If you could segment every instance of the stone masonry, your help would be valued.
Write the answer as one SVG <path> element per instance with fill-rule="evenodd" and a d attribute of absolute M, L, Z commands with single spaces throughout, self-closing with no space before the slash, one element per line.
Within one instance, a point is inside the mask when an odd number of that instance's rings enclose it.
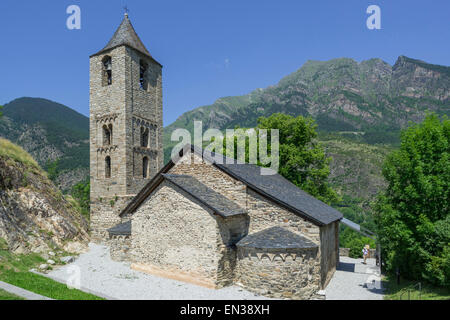
<path fill-rule="evenodd" d="M 91 240 L 110 245 L 111 259 L 131 262 L 131 268 L 156 275 L 189 282 L 213 288 L 218 288 L 237 283 L 251 291 L 271 297 L 298 299 L 316 299 L 320 290 L 325 288 L 335 271 L 339 256 L 338 240 L 339 224 L 342 214 L 307 194 L 279 175 L 274 175 L 272 180 L 259 174 L 259 167 L 241 164 L 227 167 L 201 157 L 197 149 L 189 147 L 180 159 L 163 166 L 162 126 L 163 122 L 162 87 L 162 65 L 153 58 L 140 40 L 126 14 L 121 24 L 108 44 L 101 50 L 90 57 L 90 170 L 91 192 Z"/>
<path fill-rule="evenodd" d="M 140 189 L 159 171 L 163 164 L 162 133 L 162 66 L 150 56 L 136 34 L 127 16 L 107 46 L 99 52 L 90 57 L 90 168 L 91 190 L 91 236 L 94 241 L 103 242 L 108 240 L 106 230 L 121 221 L 118 214 Z M 147 69 L 144 75 L 145 87 L 141 85 L 141 65 L 145 65 Z M 147 173 L 144 177 L 144 156 L 147 160 Z M 109 72 L 104 64 L 109 58 L 111 63 Z M 142 132 L 148 129 L 144 144 Z M 106 79 L 110 71 L 110 83 Z"/>

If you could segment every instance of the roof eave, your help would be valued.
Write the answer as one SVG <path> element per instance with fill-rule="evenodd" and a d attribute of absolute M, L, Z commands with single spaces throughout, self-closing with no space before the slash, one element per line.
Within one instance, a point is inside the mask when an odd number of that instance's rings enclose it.
<path fill-rule="evenodd" d="M 109 48 L 100 50 L 100 51 L 89 56 L 89 58 L 91 58 L 99 55 L 104 54 L 107 52 L 109 52 L 119 47 L 124 46 L 137 51 L 138 52 L 142 54 L 157 64 L 162 68 L 163 66 L 162 64 L 157 61 L 157 60 L 147 53 L 142 51 L 127 44 L 120 44 Z"/>

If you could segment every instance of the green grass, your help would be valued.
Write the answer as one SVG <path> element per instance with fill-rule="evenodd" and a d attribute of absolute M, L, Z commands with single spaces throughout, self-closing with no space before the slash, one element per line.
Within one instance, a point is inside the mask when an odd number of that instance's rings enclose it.
<path fill-rule="evenodd" d="M 17 145 L 13 144 L 13 143 L 6 139 L 0 138 L 0 156 L 2 156 L 13 159 L 13 160 L 24 164 L 25 165 L 38 171 L 42 171 L 37 163 L 27 152 Z"/>
<path fill-rule="evenodd" d="M 40 264 L 45 262 L 45 260 L 37 254 L 16 255 L 6 250 L 0 250 L 0 280 L 24 289 L 47 297 L 59 300 L 104 300 L 104 299 L 88 293 L 75 289 L 69 289 L 66 285 L 40 275 L 27 271 L 32 268 L 36 268 Z"/>
<path fill-rule="evenodd" d="M 386 276 L 383 280 L 383 285 L 386 289 L 385 295 L 384 299 L 389 300 L 408 300 L 408 294 L 407 289 L 412 287 L 418 283 L 418 281 L 412 281 L 401 278 L 400 285 L 397 285 L 396 278 L 395 276 Z M 410 296 L 410 300 L 450 300 L 450 288 L 438 287 L 432 285 L 428 283 L 421 282 L 422 286 L 421 295 L 416 285 L 411 291 Z"/>
<path fill-rule="evenodd" d="M 1 289 L 0 290 L 0 300 L 25 300 L 24 298 L 17 296 Z"/>
<path fill-rule="evenodd" d="M 75 289 L 69 289 L 66 285 L 50 279 L 46 277 L 29 272 L 18 272 L 11 270 L 4 270 L 0 275 L 0 280 L 47 297 L 59 300 L 104 300 L 104 299 L 88 293 Z"/>

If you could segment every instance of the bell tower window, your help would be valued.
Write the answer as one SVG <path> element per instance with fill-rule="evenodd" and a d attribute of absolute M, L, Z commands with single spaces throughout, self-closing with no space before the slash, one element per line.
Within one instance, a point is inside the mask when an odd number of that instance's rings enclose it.
<path fill-rule="evenodd" d="M 103 145 L 111 145 L 112 143 L 112 124 L 107 125 L 109 126 L 105 125 L 103 127 Z"/>
<path fill-rule="evenodd" d="M 143 177 L 144 179 L 147 178 L 148 174 L 148 161 L 149 163 L 148 157 L 144 157 L 143 160 Z"/>
<path fill-rule="evenodd" d="M 149 129 L 144 127 L 141 127 L 141 147 L 148 147 L 149 133 Z"/>
<path fill-rule="evenodd" d="M 110 56 L 105 56 L 102 61 L 103 65 L 103 86 L 111 85 L 112 83 L 112 60 Z"/>
<path fill-rule="evenodd" d="M 111 160 L 110 156 L 107 156 L 105 159 L 105 178 L 110 178 L 111 176 Z"/>
<path fill-rule="evenodd" d="M 140 88 L 146 91 L 148 90 L 148 82 L 147 77 L 148 65 L 142 60 L 140 60 Z"/>

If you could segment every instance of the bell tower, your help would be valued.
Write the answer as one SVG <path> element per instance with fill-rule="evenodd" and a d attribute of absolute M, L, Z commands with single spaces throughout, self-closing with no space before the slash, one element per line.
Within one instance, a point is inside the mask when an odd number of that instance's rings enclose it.
<path fill-rule="evenodd" d="M 102 242 L 107 240 L 107 229 L 122 221 L 118 215 L 125 206 L 162 167 L 163 163 L 162 128 L 162 65 L 152 57 L 136 33 L 126 13 L 122 22 L 107 45 L 101 50 L 90 57 L 90 160 L 91 236 L 93 241 Z"/>

